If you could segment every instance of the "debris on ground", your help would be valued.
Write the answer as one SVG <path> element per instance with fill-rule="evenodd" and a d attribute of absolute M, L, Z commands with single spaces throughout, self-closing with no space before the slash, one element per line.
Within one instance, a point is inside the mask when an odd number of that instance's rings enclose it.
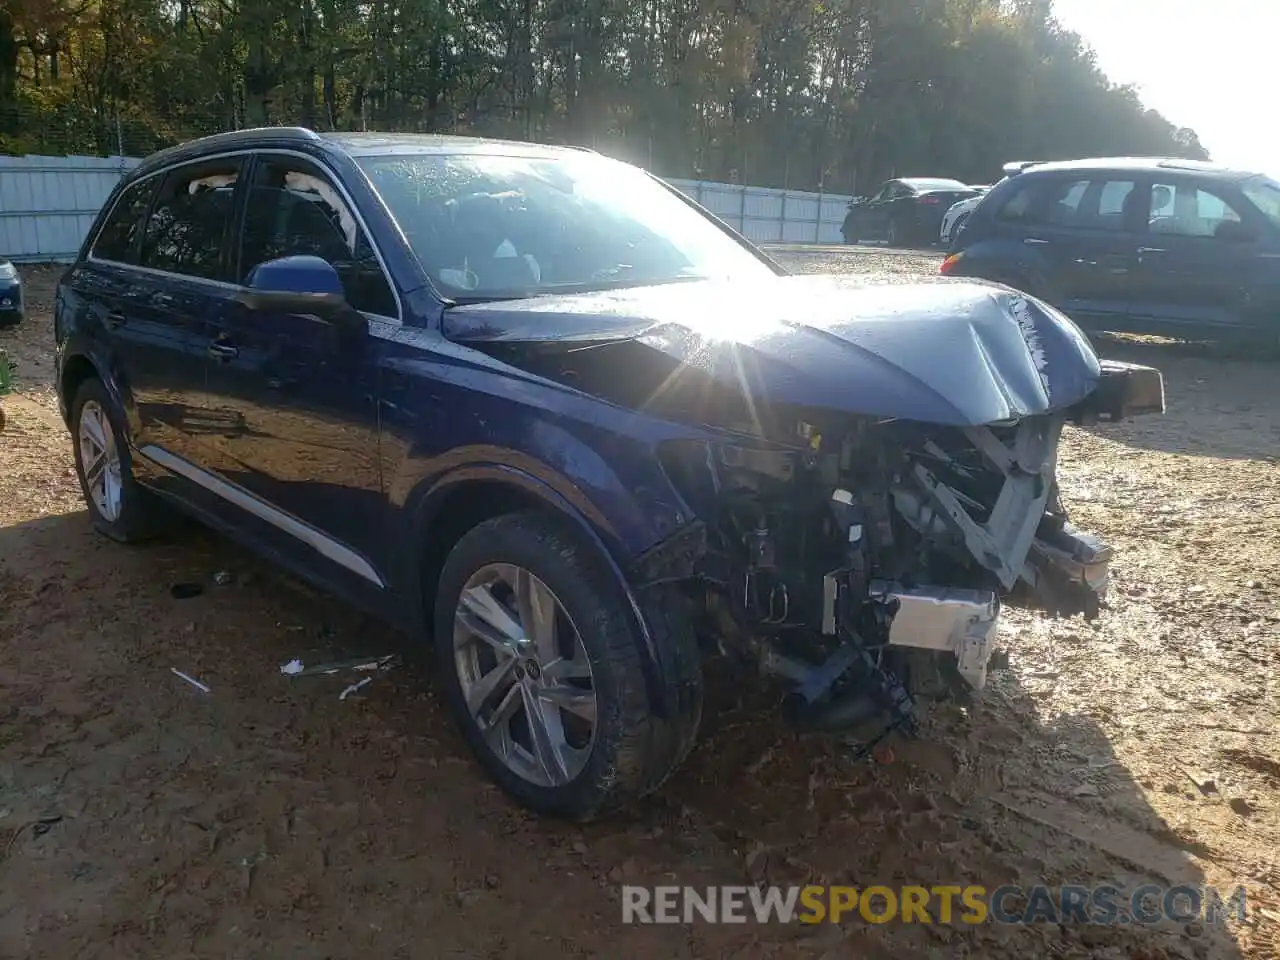
<path fill-rule="evenodd" d="M 296 658 L 280 666 L 280 672 L 285 675 L 297 677 L 335 674 L 345 671 L 372 671 L 387 670 L 398 664 L 400 659 L 398 654 L 387 654 L 375 658 L 361 657 L 306 666 L 302 660 Z"/>
<path fill-rule="evenodd" d="M 191 685 L 199 689 L 203 692 L 207 693 L 211 692 L 211 688 L 198 680 L 179 670 L 175 667 L 171 667 L 171 672 Z"/>
<path fill-rule="evenodd" d="M 343 701 L 349 696 L 355 693 L 368 684 L 372 682 L 373 677 L 367 677 L 354 684 L 348 685 L 339 695 L 338 700 Z"/>

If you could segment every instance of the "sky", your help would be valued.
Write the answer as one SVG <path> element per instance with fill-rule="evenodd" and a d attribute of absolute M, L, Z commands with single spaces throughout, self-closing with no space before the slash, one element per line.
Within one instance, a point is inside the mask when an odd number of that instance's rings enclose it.
<path fill-rule="evenodd" d="M 1192 127 L 1215 161 L 1259 171 L 1280 179 L 1280 123 L 1275 122 L 1271 80 L 1280 54 L 1280 0 L 1054 0 L 1056 17 L 1065 26 L 1079 33 L 1097 54 L 1099 66 L 1114 83 L 1134 83 L 1146 105 L 1163 113 L 1174 125 Z"/>

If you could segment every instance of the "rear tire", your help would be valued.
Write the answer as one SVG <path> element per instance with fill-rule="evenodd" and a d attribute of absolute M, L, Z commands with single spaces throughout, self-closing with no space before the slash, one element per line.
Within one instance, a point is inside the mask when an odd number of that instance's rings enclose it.
<path fill-rule="evenodd" d="M 664 659 L 664 695 L 673 708 L 668 718 L 654 715 L 640 655 L 643 641 L 635 635 L 629 602 L 595 554 L 567 525 L 537 510 L 491 518 L 466 533 L 449 553 L 438 583 L 434 625 L 435 652 L 447 702 L 465 739 L 490 777 L 520 804 L 538 813 L 586 821 L 608 813 L 659 787 L 687 755 L 695 739 L 702 706 L 701 664 L 693 631 L 677 602 L 645 603 L 647 623 Z"/>
<path fill-rule="evenodd" d="M 72 401 L 69 420 L 77 474 L 93 525 L 102 534 L 121 543 L 137 542 L 155 536 L 165 528 L 168 517 L 162 504 L 137 483 L 133 475 L 131 451 L 124 417 L 101 382 L 91 377 L 81 384 Z"/>

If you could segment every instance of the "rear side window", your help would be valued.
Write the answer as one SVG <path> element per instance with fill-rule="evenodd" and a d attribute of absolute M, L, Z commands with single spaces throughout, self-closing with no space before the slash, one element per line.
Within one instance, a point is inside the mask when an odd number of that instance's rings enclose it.
<path fill-rule="evenodd" d="M 1065 226 L 1077 225 L 1080 218 L 1081 204 L 1089 185 L 1087 180 L 1059 183 L 1055 192 L 1050 194 L 1050 200 L 1045 209 L 1044 222 L 1052 225 Z"/>
<path fill-rule="evenodd" d="M 325 171 L 300 159 L 263 157 L 257 166 L 247 204 L 240 254 L 239 280 L 243 283 L 256 265 L 278 258 L 297 255 L 313 255 L 328 261 L 340 275 L 348 302 L 359 311 L 394 318 L 399 314 L 391 287 L 368 237 Z"/>
<path fill-rule="evenodd" d="M 94 243 L 91 254 L 95 258 L 128 264 L 136 263 L 137 242 L 158 178 L 149 178 L 128 187 L 122 192 L 103 225 Z"/>
<path fill-rule="evenodd" d="M 234 211 L 235 186 L 239 176 L 240 160 L 233 159 L 187 166 L 171 172 L 165 176 L 143 234 L 140 263 L 144 267 L 205 279 L 222 279 L 224 274 L 224 249 Z"/>
<path fill-rule="evenodd" d="M 1127 212 L 1137 184 L 1130 180 L 1087 179 L 1072 180 L 1056 178 L 1027 184 L 1021 191 L 1009 200 L 999 214 L 1000 219 L 1031 225 L 1121 232 L 1126 229 Z"/>

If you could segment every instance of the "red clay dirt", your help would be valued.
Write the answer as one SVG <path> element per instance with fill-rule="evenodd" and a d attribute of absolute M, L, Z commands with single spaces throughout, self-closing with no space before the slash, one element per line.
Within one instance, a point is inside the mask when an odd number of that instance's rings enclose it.
<path fill-rule="evenodd" d="M 581 827 L 531 818 L 486 783 L 453 730 L 428 677 L 397 667 L 340 701 L 354 674 L 289 679 L 279 666 L 391 651 L 409 640 L 298 584 L 215 535 L 197 528 L 145 547 L 123 548 L 91 532 L 52 391 L 52 268 L 24 268 L 33 310 L 20 329 L 0 331 L 0 347 L 17 360 L 17 394 L 1 399 L 10 420 L 0 439 L 0 957 L 535 958 L 569 956 L 695 958 L 1274 958 L 1280 955 L 1280 422 L 1280 366 L 1218 358 L 1184 345 L 1105 341 L 1103 351 L 1163 367 L 1170 405 L 1166 417 L 1069 432 L 1061 463 L 1065 495 L 1080 525 L 1109 537 L 1118 549 L 1112 605 L 1095 624 L 1009 610 L 1001 641 L 1011 658 L 977 705 L 934 710 L 923 738 L 854 764 L 837 739 L 791 733 L 757 684 L 718 680 L 700 746 L 664 791 L 612 821 Z M 1246 884 L 1250 919 L 1225 930 L 1175 927 L 870 925 L 856 916 L 840 926 L 623 926 L 620 884 L 739 884 L 755 882 L 873 884 Z M 935 270 L 936 258 L 835 252 L 795 257 L 798 268 L 912 275 Z M 200 596 L 175 600 L 170 586 L 199 582 Z M 210 687 L 207 694 L 172 673 L 174 668 Z"/>

